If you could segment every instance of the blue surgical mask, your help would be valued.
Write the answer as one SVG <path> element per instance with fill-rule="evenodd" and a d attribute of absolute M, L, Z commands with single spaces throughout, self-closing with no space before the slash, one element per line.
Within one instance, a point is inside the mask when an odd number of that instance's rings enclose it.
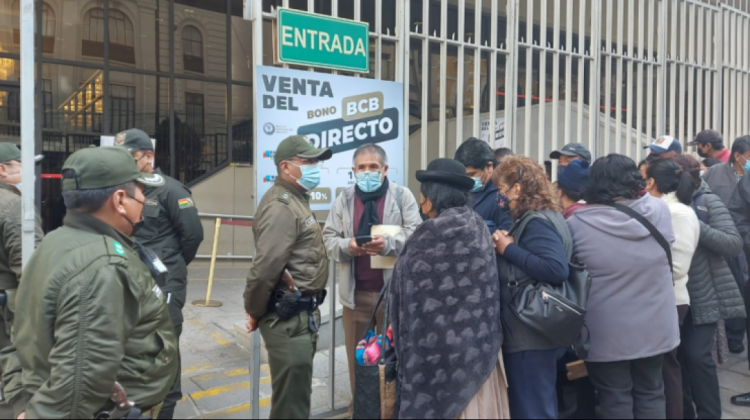
<path fill-rule="evenodd" d="M 296 180 L 298 184 L 306 190 L 310 191 L 316 188 L 320 185 L 321 179 L 321 170 L 318 164 L 300 166 L 300 165 L 291 164 L 298 166 L 301 170 L 302 177 Z"/>
<path fill-rule="evenodd" d="M 382 176 L 380 172 L 362 172 L 356 174 L 357 184 L 360 190 L 365 193 L 371 193 L 376 191 L 382 187 Z"/>
<path fill-rule="evenodd" d="M 743 165 L 743 169 L 745 173 L 750 172 L 750 160 L 746 159 L 746 163 Z"/>
<path fill-rule="evenodd" d="M 475 184 L 472 190 L 473 193 L 477 193 L 483 190 L 484 189 L 484 185 L 482 182 L 481 177 L 476 177 L 474 178 L 473 179 L 475 183 Z"/>

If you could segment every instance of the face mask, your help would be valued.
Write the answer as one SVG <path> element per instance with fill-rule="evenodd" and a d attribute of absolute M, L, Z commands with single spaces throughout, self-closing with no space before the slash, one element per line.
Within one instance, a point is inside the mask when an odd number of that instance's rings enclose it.
<path fill-rule="evenodd" d="M 499 193 L 498 196 L 499 207 L 503 210 L 509 210 L 510 208 L 510 201 L 506 195 L 502 193 Z"/>
<path fill-rule="evenodd" d="M 699 148 L 697 150 L 698 155 L 702 158 L 707 158 L 708 156 L 708 154 L 704 152 Z"/>
<path fill-rule="evenodd" d="M 358 188 L 363 192 L 367 193 L 371 193 L 376 191 L 381 188 L 382 184 L 382 176 L 380 172 L 364 172 L 356 174 Z"/>
<path fill-rule="evenodd" d="M 705 174 L 705 171 L 700 171 L 700 175 L 701 179 Z"/>
<path fill-rule="evenodd" d="M 125 219 L 131 224 L 133 228 L 133 233 L 129 236 L 135 236 L 138 231 L 142 229 L 145 224 L 145 221 L 143 217 L 143 213 L 142 211 L 140 219 L 138 222 L 134 222 L 126 215 L 124 215 Z M 135 201 L 141 204 L 145 207 L 145 203 L 133 197 L 128 197 Z"/>
<path fill-rule="evenodd" d="M 748 172 L 750 172 L 750 160 L 749 160 L 745 158 L 746 162 L 743 166 L 743 171 L 747 173 Z"/>
<path fill-rule="evenodd" d="M 482 182 L 481 177 L 475 177 L 473 179 L 475 183 L 474 188 L 473 186 L 472 192 L 475 193 L 482 191 L 484 189 L 484 185 Z"/>
<path fill-rule="evenodd" d="M 319 186 L 321 181 L 321 172 L 320 168 L 317 164 L 313 165 L 308 165 L 300 166 L 290 162 L 291 164 L 300 168 L 302 175 L 300 179 L 296 179 L 297 183 L 307 191 L 311 191 Z"/>

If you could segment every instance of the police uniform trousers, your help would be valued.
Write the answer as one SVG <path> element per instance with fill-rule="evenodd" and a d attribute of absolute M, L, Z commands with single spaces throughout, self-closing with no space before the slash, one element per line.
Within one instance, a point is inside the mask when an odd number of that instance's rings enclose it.
<path fill-rule="evenodd" d="M 183 397 L 181 390 L 181 377 L 182 373 L 181 364 L 181 356 L 179 348 L 179 340 L 184 326 L 181 324 L 174 327 L 177 340 L 178 362 L 178 373 L 173 387 L 165 398 L 157 419 L 165 419 L 170 420 L 174 418 L 174 412 L 177 404 Z"/>
<path fill-rule="evenodd" d="M 11 341 L 10 337 L 13 318 L 13 313 L 7 305 L 4 307 L 0 308 L 0 350 L 5 348 L 11 345 Z M 13 409 L 4 403 L 0 403 L 0 419 L 13 419 Z M 12 293 L 8 298 L 9 304 L 12 297 Z M 0 368 L 0 374 L 2 369 Z"/>
<path fill-rule="evenodd" d="M 280 321 L 272 328 L 275 316 L 272 312 L 267 314 L 259 321 L 259 328 L 266 346 L 272 379 L 272 403 L 270 419 L 306 419 L 310 418 L 313 369 L 313 360 L 317 349 L 318 333 L 313 333 L 309 327 L 309 313 L 303 312 L 286 321 Z M 320 312 L 316 311 L 314 316 L 320 326 Z"/>

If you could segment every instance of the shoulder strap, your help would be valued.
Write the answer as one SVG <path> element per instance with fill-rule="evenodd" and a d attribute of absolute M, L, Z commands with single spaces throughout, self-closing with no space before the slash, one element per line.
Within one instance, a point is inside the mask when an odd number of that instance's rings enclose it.
<path fill-rule="evenodd" d="M 399 211 L 403 217 L 403 210 L 402 195 L 402 191 L 401 186 L 397 186 L 396 191 L 396 199 L 399 210 Z"/>
<path fill-rule="evenodd" d="M 639 213 L 627 206 L 615 203 L 610 206 L 628 215 L 642 224 L 651 234 L 666 252 L 670 267 L 670 269 L 673 273 L 673 260 L 671 246 L 664 237 L 652 223 Z"/>

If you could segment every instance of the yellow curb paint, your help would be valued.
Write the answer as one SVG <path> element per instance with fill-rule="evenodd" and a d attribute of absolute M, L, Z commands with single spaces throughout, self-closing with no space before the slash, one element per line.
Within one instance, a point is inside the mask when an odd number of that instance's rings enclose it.
<path fill-rule="evenodd" d="M 223 347 L 229 346 L 233 342 L 226 339 L 219 333 L 205 328 L 202 322 L 196 319 L 188 319 L 187 322 L 193 325 L 199 330 L 206 335 L 210 336 L 214 341 Z"/>
<path fill-rule="evenodd" d="M 251 410 L 251 404 L 248 403 L 234 407 L 224 410 L 212 413 L 207 414 L 203 417 L 207 419 L 214 418 L 225 418 L 229 415 Z M 259 408 L 263 408 L 267 407 L 271 405 L 271 398 L 260 399 Z"/>
<path fill-rule="evenodd" d="M 197 371 L 204 370 L 212 369 L 214 367 L 210 365 L 203 365 L 201 366 L 194 366 L 182 370 L 182 375 L 185 375 L 197 372 Z"/>
<path fill-rule="evenodd" d="M 218 387 L 217 387 L 202 391 L 200 391 L 190 394 L 191 398 L 195 400 L 218 396 L 225 393 L 245 389 L 250 389 L 250 381 Z"/>

